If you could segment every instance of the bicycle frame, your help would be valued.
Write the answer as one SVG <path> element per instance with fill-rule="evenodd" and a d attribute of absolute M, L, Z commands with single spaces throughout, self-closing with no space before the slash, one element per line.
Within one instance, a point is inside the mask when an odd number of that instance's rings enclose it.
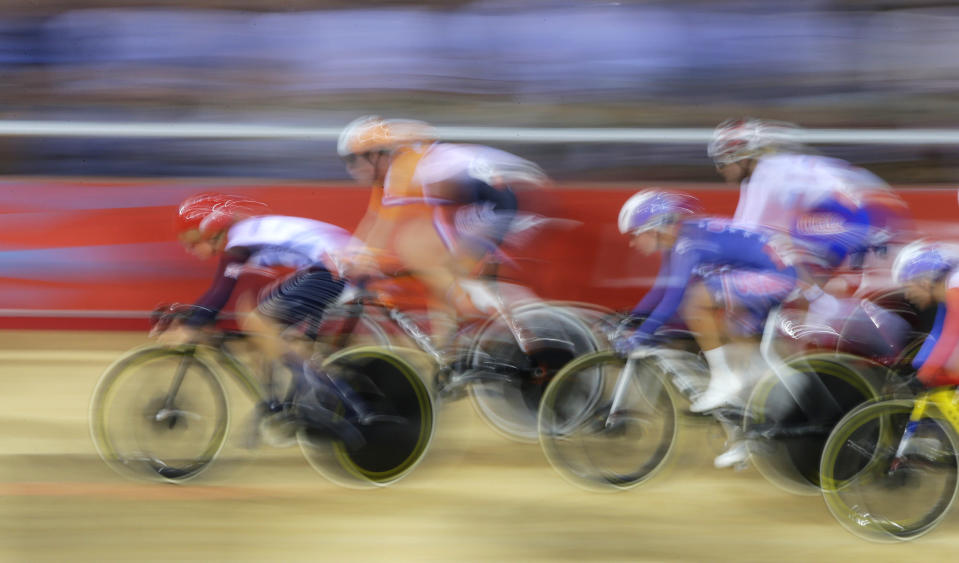
<path fill-rule="evenodd" d="M 342 347 L 358 323 L 366 307 L 375 306 L 384 310 L 387 318 L 405 335 L 410 338 L 419 350 L 425 353 L 440 367 L 446 367 L 448 361 L 431 336 L 422 330 L 418 324 L 405 312 L 395 306 L 363 296 L 345 304 L 347 308 L 347 321 L 345 327 L 340 330 L 336 336 L 337 347 Z M 486 290 L 479 282 L 469 284 L 471 294 L 482 292 L 485 303 L 492 303 L 498 316 L 503 319 L 504 323 L 520 348 L 525 353 L 529 353 L 529 340 L 523 333 L 523 329 L 510 312 L 510 308 L 499 294 Z M 492 321 L 488 320 L 479 325 L 480 331 Z M 470 328 L 476 324 L 466 326 Z"/>
<path fill-rule="evenodd" d="M 247 396 L 255 402 L 267 401 L 276 398 L 256 376 L 251 369 L 238 359 L 224 343 L 214 346 L 191 344 L 184 347 L 184 353 L 177 368 L 177 372 L 170 390 L 166 398 L 166 408 L 170 404 L 178 391 L 190 362 L 199 356 L 202 362 L 205 359 L 229 375 L 240 387 Z"/>
<path fill-rule="evenodd" d="M 630 382 L 638 376 L 637 366 L 644 361 L 651 361 L 663 376 L 658 376 L 662 385 L 655 393 L 666 392 L 666 385 L 672 386 L 688 397 L 696 387 L 684 372 L 677 364 L 689 358 L 688 353 L 679 350 L 665 349 L 658 349 L 651 347 L 640 347 L 630 353 L 627 359 L 625 368 L 618 376 L 614 391 L 610 413 L 607 420 L 607 426 L 613 425 L 617 415 L 625 410 L 626 395 Z M 658 394 L 650 398 L 655 402 L 659 398 Z M 640 383 L 641 390 L 649 387 Z"/>
<path fill-rule="evenodd" d="M 937 409 L 945 418 L 953 430 L 959 433 L 959 389 L 950 386 L 932 389 L 924 392 L 917 397 L 909 419 L 897 449 L 895 458 L 897 462 L 904 458 L 910 440 L 918 429 L 922 419 L 926 417 L 931 405 Z"/>

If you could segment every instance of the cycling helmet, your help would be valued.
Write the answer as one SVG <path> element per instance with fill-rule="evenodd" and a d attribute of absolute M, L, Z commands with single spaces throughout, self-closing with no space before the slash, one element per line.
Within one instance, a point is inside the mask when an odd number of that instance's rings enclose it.
<path fill-rule="evenodd" d="M 892 266 L 892 276 L 895 284 L 900 285 L 922 279 L 938 279 L 953 268 L 959 263 L 959 258 L 953 250 L 942 245 L 920 240 L 907 245 L 900 250 Z"/>
<path fill-rule="evenodd" d="M 630 197 L 624 204 L 621 209 L 618 220 L 618 227 L 621 234 L 633 235 L 674 223 L 683 217 L 695 214 L 698 210 L 698 204 L 695 198 L 689 195 L 656 189 L 648 189 L 639 192 Z"/>
<path fill-rule="evenodd" d="M 799 128 L 789 123 L 763 120 L 752 118 L 741 118 L 739 119 L 729 119 L 719 124 L 713 132 L 713 136 L 707 147 L 707 155 L 718 165 L 726 165 L 771 151 L 798 147 L 797 134 Z"/>
<path fill-rule="evenodd" d="M 263 203 L 240 196 L 209 192 L 195 195 L 185 200 L 180 204 L 176 218 L 175 227 L 178 234 L 195 229 L 199 230 L 203 237 L 208 237 L 228 228 L 239 219 L 266 212 L 267 206 Z"/>
<path fill-rule="evenodd" d="M 337 145 L 337 153 L 341 157 L 378 151 L 387 151 L 400 144 L 431 140 L 435 139 L 435 134 L 432 128 L 424 122 L 414 120 L 400 119 L 386 120 L 378 116 L 365 116 L 356 119 L 346 126 L 340 134 Z"/>

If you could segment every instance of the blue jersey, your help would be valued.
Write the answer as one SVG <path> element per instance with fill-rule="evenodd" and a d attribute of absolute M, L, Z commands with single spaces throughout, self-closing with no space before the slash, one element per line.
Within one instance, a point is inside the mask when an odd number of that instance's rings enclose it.
<path fill-rule="evenodd" d="M 679 308 L 687 288 L 693 277 L 724 269 L 772 272 L 795 279 L 795 269 L 788 262 L 784 248 L 779 247 L 777 235 L 756 229 L 737 227 L 727 220 L 717 219 L 701 219 L 682 223 L 675 245 L 664 258 L 654 285 L 644 298 L 633 310 L 634 315 L 648 315 L 636 334 L 641 338 L 649 337 L 664 323 L 670 320 Z M 759 293 L 765 288 L 754 288 Z"/>

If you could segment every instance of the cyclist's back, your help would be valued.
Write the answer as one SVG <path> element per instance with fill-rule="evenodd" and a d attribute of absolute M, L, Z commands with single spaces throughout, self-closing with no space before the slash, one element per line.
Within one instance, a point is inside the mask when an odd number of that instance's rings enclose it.
<path fill-rule="evenodd" d="M 636 308 L 637 312 L 649 311 L 649 316 L 640 328 L 640 332 L 651 335 L 662 324 L 669 321 L 679 308 L 686 290 L 694 276 L 707 277 L 721 275 L 729 278 L 728 282 L 737 286 L 726 289 L 744 294 L 772 292 L 784 296 L 792 287 L 795 281 L 795 271 L 781 251 L 777 235 L 737 225 L 726 219 L 704 218 L 684 222 L 671 252 L 666 255 L 654 286 Z M 735 273 L 748 272 L 776 273 L 782 278 L 754 277 L 748 278 Z"/>
<path fill-rule="evenodd" d="M 276 215 L 266 215 L 244 219 L 236 223 L 228 230 L 226 251 L 247 254 L 247 262 L 252 265 L 265 267 L 280 266 L 297 269 L 325 263 L 330 254 L 338 252 L 349 244 L 352 238 L 349 232 L 337 226 L 308 218 Z"/>

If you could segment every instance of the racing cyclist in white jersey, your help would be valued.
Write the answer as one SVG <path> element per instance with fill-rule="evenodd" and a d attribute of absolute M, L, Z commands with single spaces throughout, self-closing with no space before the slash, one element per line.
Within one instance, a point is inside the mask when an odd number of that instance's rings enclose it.
<path fill-rule="evenodd" d="M 294 325 L 309 335 L 314 334 L 322 319 L 326 307 L 340 296 L 347 284 L 338 273 L 334 260 L 353 240 L 349 232 L 337 226 L 307 218 L 264 214 L 268 210 L 264 204 L 238 196 L 213 193 L 205 193 L 188 198 L 179 206 L 176 221 L 179 240 L 190 253 L 201 259 L 218 258 L 218 266 L 211 286 L 189 309 L 185 317 L 160 335 L 161 342 L 174 344 L 201 340 L 203 327 L 212 324 L 233 293 L 240 275 L 248 268 L 279 268 L 293 273 L 262 292 L 255 309 L 241 319 L 241 325 L 268 361 L 281 361 L 293 371 L 296 385 L 308 384 L 309 378 L 327 377 L 310 369 L 307 354 L 295 350 L 284 340 L 283 332 Z M 355 412 L 360 423 L 371 421 L 371 416 L 351 391 L 334 379 L 328 377 L 320 383 L 332 383 Z M 279 405 L 263 405 L 274 410 Z"/>

